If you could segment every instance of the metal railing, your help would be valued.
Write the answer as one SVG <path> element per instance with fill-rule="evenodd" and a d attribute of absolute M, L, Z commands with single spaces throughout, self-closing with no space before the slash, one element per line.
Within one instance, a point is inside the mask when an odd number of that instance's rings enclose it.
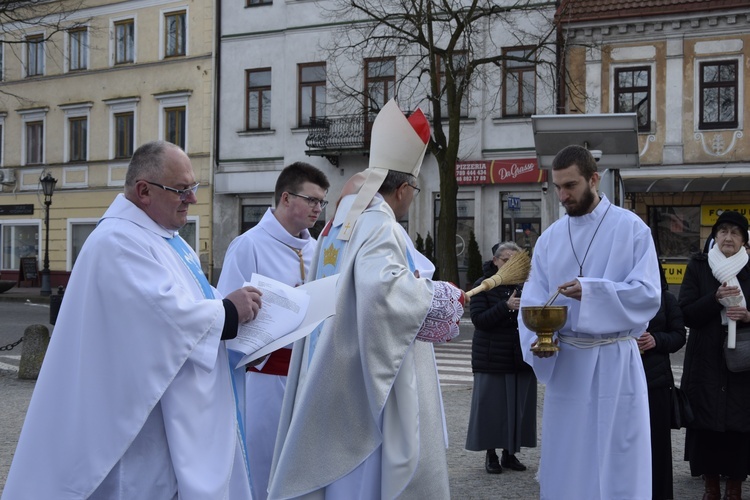
<path fill-rule="evenodd" d="M 364 114 L 356 115 L 311 118 L 308 127 L 308 136 L 305 142 L 309 149 L 308 153 L 314 153 L 323 154 L 327 152 L 342 152 L 346 150 L 368 150 L 370 145 L 371 124 Z"/>

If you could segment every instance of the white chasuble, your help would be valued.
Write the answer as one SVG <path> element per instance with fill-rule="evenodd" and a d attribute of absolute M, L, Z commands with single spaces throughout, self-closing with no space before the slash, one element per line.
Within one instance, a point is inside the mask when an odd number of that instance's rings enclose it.
<path fill-rule="evenodd" d="M 449 497 L 442 410 L 432 345 L 415 341 L 433 300 L 433 282 L 416 278 L 409 269 L 406 240 L 389 206 L 378 196 L 358 219 L 351 238 L 338 253 L 339 267 L 337 314 L 325 322 L 310 360 L 307 338 L 295 345 L 274 458 L 268 498 L 313 498 L 368 499 L 391 498 L 439 499 Z M 316 252 L 329 249 L 322 236 Z"/>
<path fill-rule="evenodd" d="M 220 339 L 224 321 L 224 309 L 220 299 L 206 300 L 196 279 L 165 238 L 179 237 L 161 227 L 128 200 L 119 194 L 84 245 L 73 271 L 31 401 L 2 500 L 79 499 L 91 496 L 112 499 L 174 498 L 187 499 L 247 499 L 251 493 L 240 440 L 227 354 Z"/>

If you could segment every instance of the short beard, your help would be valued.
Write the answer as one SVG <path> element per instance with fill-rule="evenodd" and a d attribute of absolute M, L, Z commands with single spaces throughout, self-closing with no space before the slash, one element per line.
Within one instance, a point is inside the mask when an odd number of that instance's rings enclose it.
<path fill-rule="evenodd" d="M 590 190 L 586 190 L 583 195 L 579 202 L 572 207 L 565 206 L 566 214 L 572 217 L 577 217 L 585 215 L 588 213 L 595 200 L 593 192 Z"/>

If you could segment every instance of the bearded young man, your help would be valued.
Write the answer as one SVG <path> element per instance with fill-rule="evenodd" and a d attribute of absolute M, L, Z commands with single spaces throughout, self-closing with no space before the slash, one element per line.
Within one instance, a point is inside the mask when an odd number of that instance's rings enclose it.
<path fill-rule="evenodd" d="M 562 295 L 555 304 L 568 306 L 567 322 L 557 334 L 558 352 L 530 352 L 537 335 L 520 323 L 519 330 L 524 358 L 533 368 L 540 382 L 546 384 L 542 429 L 542 448 L 539 475 L 541 499 L 651 499 L 650 429 L 646 381 L 636 340 L 644 331 L 660 305 L 660 278 L 657 259 L 650 228 L 635 214 L 614 205 L 596 190 L 600 179 L 595 160 L 584 147 L 568 146 L 559 152 L 553 162 L 552 179 L 560 201 L 568 213 L 543 232 L 536 244 L 529 281 L 524 287 L 521 307 L 543 305 L 559 288 Z"/>

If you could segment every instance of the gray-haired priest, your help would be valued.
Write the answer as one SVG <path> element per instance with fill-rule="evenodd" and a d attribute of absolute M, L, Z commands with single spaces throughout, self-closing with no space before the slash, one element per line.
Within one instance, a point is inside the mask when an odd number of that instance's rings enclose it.
<path fill-rule="evenodd" d="M 416 277 L 414 259 L 398 219 L 406 215 L 417 190 L 416 180 L 430 136 L 429 124 L 420 110 L 407 119 L 392 100 L 379 113 L 373 125 L 370 161 L 366 180 L 356 196 L 344 197 L 337 213 L 341 213 L 320 238 L 312 269 L 316 277 L 340 272 L 336 313 L 321 329 L 295 345 L 270 480 L 269 498 L 379 499 L 384 498 L 446 499 L 450 497 L 445 450 L 446 432 L 432 342 L 447 342 L 458 334 L 458 321 L 462 315 L 463 292 L 449 283 Z"/>

